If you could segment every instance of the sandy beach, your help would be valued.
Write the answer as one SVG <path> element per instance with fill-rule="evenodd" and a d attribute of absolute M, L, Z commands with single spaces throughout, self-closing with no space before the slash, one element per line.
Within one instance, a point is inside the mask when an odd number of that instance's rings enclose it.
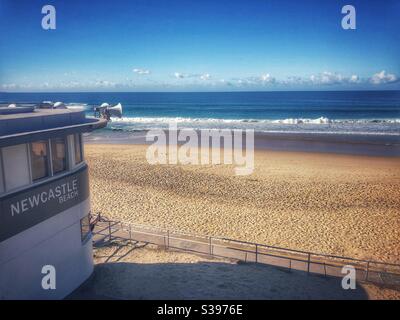
<path fill-rule="evenodd" d="M 255 172 L 247 176 L 235 176 L 233 165 L 149 165 L 145 157 L 147 145 L 87 144 L 85 148 L 86 159 L 90 169 L 92 211 L 114 219 L 200 234 L 219 236 L 302 250 L 396 263 L 400 263 L 400 158 L 392 158 L 299 152 L 255 151 Z"/>

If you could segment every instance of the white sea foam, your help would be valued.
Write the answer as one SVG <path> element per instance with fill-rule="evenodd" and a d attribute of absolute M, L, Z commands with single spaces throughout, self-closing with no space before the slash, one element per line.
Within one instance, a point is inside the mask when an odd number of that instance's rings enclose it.
<path fill-rule="evenodd" d="M 309 118 L 298 118 L 276 119 L 229 119 L 207 118 L 172 117 L 123 117 L 121 118 L 113 118 L 113 123 L 119 123 L 153 124 L 158 124 L 174 122 L 175 123 L 192 123 L 194 124 L 199 123 L 222 124 L 239 124 L 250 123 L 258 124 L 256 123 L 275 124 L 324 124 L 357 123 L 361 124 L 376 123 L 400 123 L 400 119 L 329 119 L 325 117 L 321 117 L 313 119 Z"/>
<path fill-rule="evenodd" d="M 120 119 L 113 119 L 108 128 L 112 130 L 133 132 L 142 130 L 167 129 L 170 123 L 177 123 L 180 129 L 238 129 L 252 129 L 257 132 L 272 133 L 299 133 L 316 134 L 320 133 L 327 134 L 348 134 L 371 135 L 377 135 L 400 136 L 400 119 L 329 119 L 325 117 L 321 117 L 313 119 L 307 118 L 279 119 L 228 119 L 206 118 L 166 117 L 124 117 Z"/>

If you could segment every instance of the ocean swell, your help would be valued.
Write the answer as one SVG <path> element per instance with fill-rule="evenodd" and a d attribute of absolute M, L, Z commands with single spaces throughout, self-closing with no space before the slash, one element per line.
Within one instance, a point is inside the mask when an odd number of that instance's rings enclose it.
<path fill-rule="evenodd" d="M 229 119 L 207 118 L 171 117 L 124 117 L 120 119 L 113 119 L 107 128 L 112 130 L 131 131 L 155 129 L 168 129 L 170 124 L 177 124 L 180 129 L 186 128 L 199 129 L 252 129 L 259 132 L 287 132 L 330 133 L 388 134 L 389 135 L 400 135 L 400 119 L 331 119 L 324 117 L 312 118 L 262 119 Z"/>

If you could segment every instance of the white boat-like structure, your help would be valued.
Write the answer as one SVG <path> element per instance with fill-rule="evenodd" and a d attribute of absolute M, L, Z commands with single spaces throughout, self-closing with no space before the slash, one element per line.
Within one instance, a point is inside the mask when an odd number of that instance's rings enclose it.
<path fill-rule="evenodd" d="M 121 103 L 112 106 L 107 103 L 104 103 L 99 106 L 94 108 L 95 116 L 96 117 L 103 118 L 109 121 L 111 120 L 111 117 L 116 117 L 121 118 L 122 116 L 122 107 Z"/>

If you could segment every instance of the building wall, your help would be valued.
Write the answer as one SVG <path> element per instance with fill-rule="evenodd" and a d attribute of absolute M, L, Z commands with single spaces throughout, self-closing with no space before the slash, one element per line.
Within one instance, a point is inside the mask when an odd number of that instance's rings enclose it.
<path fill-rule="evenodd" d="M 74 136 L 67 136 L 67 169 L 59 174 L 51 174 L 47 177 L 36 182 L 32 181 L 29 145 L 25 144 L 0 148 L 0 171 L 0 244 L 0 299 L 58 299 L 63 298 L 70 293 L 89 277 L 93 270 L 92 245 L 90 237 L 86 237 L 82 242 L 81 219 L 88 216 L 90 209 L 89 187 L 87 166 L 84 161 L 76 164 L 74 149 Z M 42 273 L 42 268 L 48 265 L 54 266 L 56 273 L 56 290 L 46 290 L 42 288 L 42 279 L 47 275 Z"/>
<path fill-rule="evenodd" d="M 92 245 L 90 237 L 82 244 L 80 220 L 90 212 L 90 198 L 86 200 L 0 243 L 0 299 L 59 299 L 63 298 L 75 289 L 90 276 L 93 270 Z M 46 265 L 51 265 L 55 267 L 56 273 L 56 290 L 44 290 L 41 285 L 44 275 L 41 268 Z"/>

